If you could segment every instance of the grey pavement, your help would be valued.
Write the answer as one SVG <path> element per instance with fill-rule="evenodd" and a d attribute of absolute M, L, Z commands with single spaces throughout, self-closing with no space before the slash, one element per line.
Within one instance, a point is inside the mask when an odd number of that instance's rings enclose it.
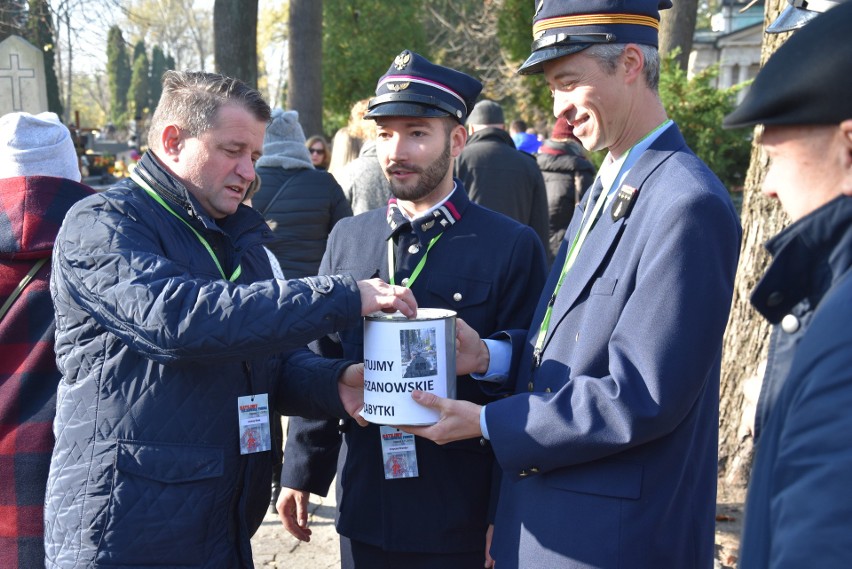
<path fill-rule="evenodd" d="M 339 569 L 340 562 L 338 535 L 334 526 L 334 518 L 336 509 L 335 482 L 333 481 L 327 497 L 310 494 L 308 526 L 312 531 L 311 541 L 306 543 L 298 540 L 289 534 L 284 528 L 276 514 L 267 513 L 261 526 L 251 540 L 255 569 Z M 287 418 L 284 417 L 283 426 L 286 434 Z"/>
<path fill-rule="evenodd" d="M 307 543 L 297 540 L 286 531 L 276 515 L 268 513 L 258 531 L 252 539 L 252 546 L 255 569 L 338 569 L 340 565 L 339 554 L 338 536 L 334 527 L 334 517 L 336 506 L 333 483 L 329 495 L 325 498 L 311 494 L 309 502 L 309 527 L 312 531 L 311 541 Z"/>

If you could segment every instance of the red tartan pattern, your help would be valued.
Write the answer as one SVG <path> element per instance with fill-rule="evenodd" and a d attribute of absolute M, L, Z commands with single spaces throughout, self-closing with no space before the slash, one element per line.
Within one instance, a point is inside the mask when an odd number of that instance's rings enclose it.
<path fill-rule="evenodd" d="M 0 322 L 0 566 L 4 569 L 44 567 L 43 526 L 43 508 L 45 488 L 53 444 L 52 423 L 55 411 L 56 387 L 61 377 L 55 365 L 53 308 L 49 288 L 50 263 L 40 269 Z M 49 257 L 55 237 L 66 212 L 72 204 L 92 191 L 86 187 L 68 180 L 44 177 L 0 179 L 0 306 L 39 258 Z"/>

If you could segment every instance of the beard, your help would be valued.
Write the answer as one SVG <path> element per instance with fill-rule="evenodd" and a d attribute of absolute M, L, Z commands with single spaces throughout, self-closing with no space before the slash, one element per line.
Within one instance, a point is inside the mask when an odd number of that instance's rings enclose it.
<path fill-rule="evenodd" d="M 431 163 L 422 168 L 411 164 L 398 164 L 387 169 L 399 167 L 418 174 L 417 181 L 412 188 L 390 177 L 390 185 L 392 193 L 397 199 L 415 202 L 422 200 L 435 190 L 438 185 L 448 173 L 451 159 L 450 152 L 450 142 L 448 137 L 442 154 Z"/>

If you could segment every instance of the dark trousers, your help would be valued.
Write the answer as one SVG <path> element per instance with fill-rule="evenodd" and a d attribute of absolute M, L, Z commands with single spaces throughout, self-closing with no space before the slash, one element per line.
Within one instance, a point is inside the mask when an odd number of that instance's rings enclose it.
<path fill-rule="evenodd" d="M 395 552 L 385 551 L 378 547 L 361 542 L 351 540 L 340 535 L 341 569 L 482 569 L 485 560 L 484 551 L 484 538 L 482 551 L 462 553 L 437 553 Z"/>

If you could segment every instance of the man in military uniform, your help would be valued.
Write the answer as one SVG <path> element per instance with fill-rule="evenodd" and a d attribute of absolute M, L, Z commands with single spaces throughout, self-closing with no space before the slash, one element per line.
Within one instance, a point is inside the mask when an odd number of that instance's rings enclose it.
<path fill-rule="evenodd" d="M 751 296 L 754 307 L 774 325 L 768 361 L 755 422 L 755 456 L 746 507 L 740 566 L 745 569 L 812 567 L 823 569 L 844 568 L 852 565 L 852 497 L 847 479 L 852 468 L 852 304 L 852 139 L 852 48 L 848 36 L 852 25 L 852 2 L 808 2 L 809 13 L 796 2 L 780 20 L 788 27 L 798 18 L 808 22 L 772 55 L 758 75 L 741 105 L 724 120 L 727 127 L 764 125 L 758 139 L 771 162 L 763 183 L 763 193 L 778 200 L 794 222 L 765 244 L 774 259 Z M 818 8 L 831 8 L 826 15 L 818 15 Z"/>
<path fill-rule="evenodd" d="M 689 149 L 675 124 L 668 119 L 658 96 L 659 58 L 656 50 L 660 10 L 672 6 L 668 1 L 552 0 L 540 2 L 534 19 L 532 53 L 520 70 L 521 74 L 543 73 L 554 96 L 554 116 L 564 117 L 587 150 L 609 150 L 592 189 L 573 217 L 538 306 L 531 328 L 504 333 L 485 343 L 462 325 L 457 369 L 507 377 L 513 395 L 481 406 L 414 391 L 415 400 L 441 410 L 442 419 L 435 426 L 406 429 L 440 442 L 483 436 L 489 438 L 503 473 L 491 553 L 499 569 L 604 567 L 709 569 L 713 566 L 719 387 L 722 339 L 729 311 L 741 235 L 736 212 L 723 185 Z"/>
<path fill-rule="evenodd" d="M 431 63 L 419 55 L 406 50 L 397 56 L 379 83 L 366 117 L 377 121 L 377 155 L 394 193 L 387 206 L 338 222 L 331 234 L 320 272 L 378 276 L 412 288 L 420 306 L 454 310 L 479 332 L 487 335 L 505 327 L 528 326 L 546 274 L 545 255 L 541 241 L 530 228 L 471 202 L 462 183 L 453 177 L 453 162 L 464 146 L 468 135 L 463 125 L 482 86 L 466 74 Z M 373 425 L 361 429 L 348 420 L 343 426 L 343 449 L 336 421 L 317 422 L 297 419 L 290 422 L 281 483 L 284 488 L 277 507 L 286 528 L 299 539 L 307 540 L 307 492 L 325 495 L 338 465 L 338 531 L 341 535 L 341 560 L 344 568 L 470 569 L 482 567 L 486 555 L 490 505 L 498 480 L 491 447 L 485 440 L 467 440 L 444 447 L 405 434 L 415 457 L 405 456 L 405 468 L 383 441 L 398 436 L 396 428 Z M 318 347 L 321 354 L 363 361 L 363 331 L 361 327 L 344 332 Z M 468 375 L 457 379 L 458 399 L 481 404 L 492 401 Z"/>

